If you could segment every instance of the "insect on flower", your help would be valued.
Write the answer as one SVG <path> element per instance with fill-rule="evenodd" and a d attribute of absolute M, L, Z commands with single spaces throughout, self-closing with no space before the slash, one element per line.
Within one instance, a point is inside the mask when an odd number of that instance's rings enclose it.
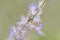
<path fill-rule="evenodd" d="M 39 35 L 44 35 L 44 33 L 42 31 L 43 24 L 40 17 L 42 17 L 40 15 L 42 14 L 44 5 L 45 5 L 46 1 L 47 0 L 40 0 L 39 3 L 33 3 L 29 4 L 29 11 L 28 9 L 29 12 L 27 17 L 26 18 L 23 14 L 22 16 L 21 14 L 20 21 L 16 23 L 16 26 L 12 26 L 11 29 L 11 33 L 9 37 L 9 39 L 10 39 L 13 40 L 14 36 L 16 40 L 25 40 L 25 35 L 30 31 L 28 30 L 32 30 L 31 29 L 36 31 Z M 34 25 L 34 23 L 38 23 L 38 26 Z M 11 38 L 12 38 L 13 39 L 11 39 Z"/>

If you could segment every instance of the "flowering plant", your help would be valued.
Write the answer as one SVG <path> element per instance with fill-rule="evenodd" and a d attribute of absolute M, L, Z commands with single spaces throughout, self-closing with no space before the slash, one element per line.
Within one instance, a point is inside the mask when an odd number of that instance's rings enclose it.
<path fill-rule="evenodd" d="M 35 30 L 38 34 L 42 36 L 42 35 L 46 35 L 41 31 L 43 26 L 42 22 L 40 18 L 41 13 L 42 15 L 43 8 L 46 2 L 46 0 L 41 0 L 37 3 L 39 4 L 35 3 L 33 3 L 29 4 L 28 16 L 26 17 L 23 16 L 25 15 L 21 15 L 20 20 L 20 21 L 16 23 L 16 26 L 13 25 L 11 28 L 11 32 L 8 38 L 8 40 L 13 40 L 14 36 L 16 40 L 25 40 L 25 36 L 29 31 L 30 30 Z M 39 26 L 34 25 L 36 22 L 38 25 Z"/>

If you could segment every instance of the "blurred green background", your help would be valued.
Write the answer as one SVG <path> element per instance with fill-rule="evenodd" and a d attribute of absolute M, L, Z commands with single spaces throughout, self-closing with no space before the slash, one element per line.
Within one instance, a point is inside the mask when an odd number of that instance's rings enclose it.
<path fill-rule="evenodd" d="M 44 11 L 41 17 L 41 18 L 43 22 L 44 26 L 42 30 L 46 35 L 45 37 L 41 36 L 40 36 L 35 32 L 30 32 L 28 36 L 27 38 L 26 36 L 26 40 L 60 40 L 60 0 L 47 0 L 47 2 L 44 8 Z M 20 20 L 19 18 L 22 13 L 23 15 L 27 14 L 28 10 L 28 4 L 30 4 L 32 2 L 36 2 L 39 0 L 0 0 L 0 40 L 5 40 L 8 36 L 10 32 L 9 33 L 10 29 L 10 26 L 15 24 L 16 22 Z"/>

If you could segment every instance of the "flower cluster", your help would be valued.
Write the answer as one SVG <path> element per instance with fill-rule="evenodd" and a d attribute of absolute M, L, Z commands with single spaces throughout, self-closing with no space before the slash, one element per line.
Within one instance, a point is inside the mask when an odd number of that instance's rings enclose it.
<path fill-rule="evenodd" d="M 40 16 L 42 14 L 43 8 L 45 4 L 46 0 L 40 0 L 39 3 L 33 3 L 29 4 L 29 12 L 27 17 L 26 18 L 23 14 L 22 16 L 21 14 L 20 21 L 16 23 L 16 26 L 12 26 L 11 28 L 11 32 L 8 38 L 10 38 L 7 40 L 11 39 L 9 40 L 13 40 L 14 36 L 16 40 L 25 40 L 25 37 L 29 31 L 30 30 L 35 30 L 38 34 L 42 36 L 43 35 L 45 34 L 41 31 L 43 26 Z M 34 25 L 36 22 L 38 25 L 39 26 Z"/>

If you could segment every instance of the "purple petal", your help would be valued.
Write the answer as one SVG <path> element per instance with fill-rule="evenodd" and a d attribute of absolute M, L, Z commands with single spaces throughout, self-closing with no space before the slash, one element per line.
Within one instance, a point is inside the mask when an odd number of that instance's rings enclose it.
<path fill-rule="evenodd" d="M 13 37 L 14 36 L 16 32 L 14 26 L 12 26 L 10 32 L 11 30 L 10 37 Z"/>
<path fill-rule="evenodd" d="M 15 28 L 13 27 L 11 27 L 11 33 L 15 33 Z"/>
<path fill-rule="evenodd" d="M 32 3 L 29 5 L 29 9 L 32 9 L 34 6 L 35 9 L 34 10 L 35 12 L 38 8 L 38 5 L 36 3 Z"/>
<path fill-rule="evenodd" d="M 41 31 L 38 31 L 38 34 L 42 36 L 43 35 L 45 34 Z"/>
<path fill-rule="evenodd" d="M 39 24 L 39 26 L 37 28 L 38 31 L 42 29 L 43 25 L 44 24 Z"/>

